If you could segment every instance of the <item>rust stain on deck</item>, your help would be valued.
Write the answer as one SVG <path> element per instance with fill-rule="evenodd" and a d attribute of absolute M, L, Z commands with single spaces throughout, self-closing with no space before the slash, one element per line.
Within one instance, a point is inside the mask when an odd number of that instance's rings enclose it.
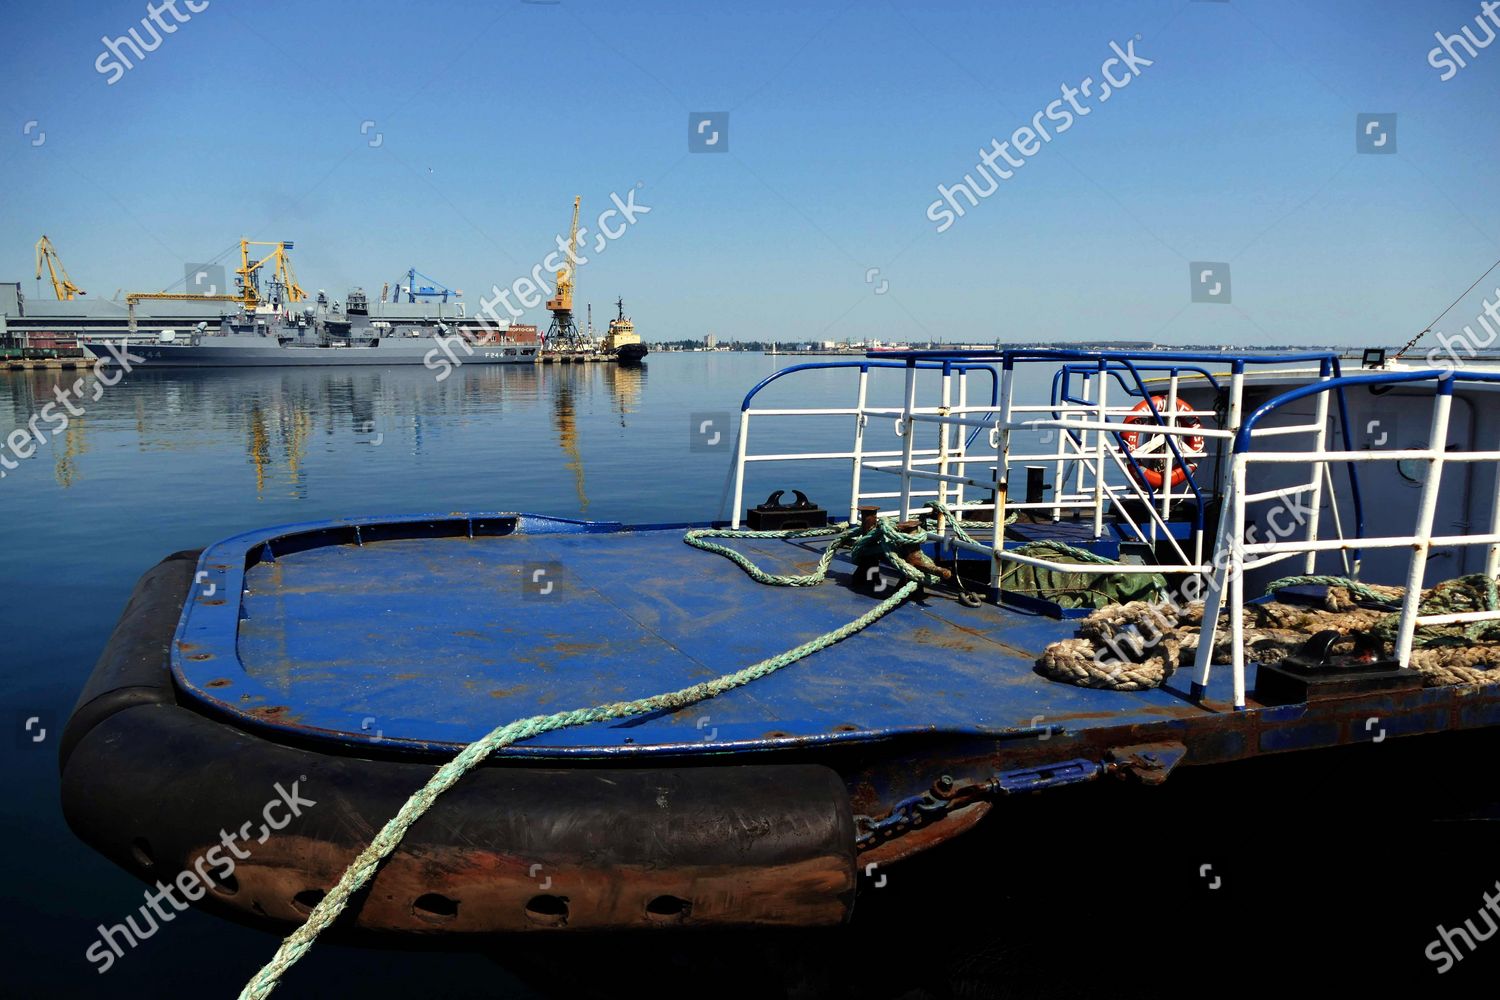
<path fill-rule="evenodd" d="M 570 658 L 592 653 L 596 653 L 608 648 L 608 643 L 601 642 L 595 643 L 558 641 L 553 644 L 552 649 L 561 656 Z"/>
<path fill-rule="evenodd" d="M 917 627 L 911 631 L 910 638 L 915 642 L 925 645 L 929 645 L 960 652 L 971 653 L 978 652 L 981 646 L 960 636 L 936 632 L 926 627 Z"/>

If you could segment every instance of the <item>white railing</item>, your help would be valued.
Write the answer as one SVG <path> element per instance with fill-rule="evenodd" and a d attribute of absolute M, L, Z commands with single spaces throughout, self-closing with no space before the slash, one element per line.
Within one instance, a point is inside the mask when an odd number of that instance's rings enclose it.
<path fill-rule="evenodd" d="M 750 390 L 742 406 L 737 436 L 731 526 L 740 528 L 748 467 L 759 463 L 849 462 L 848 519 L 854 521 L 861 505 L 874 501 L 882 516 L 908 515 L 911 498 L 938 500 L 950 506 L 965 506 L 963 487 L 941 479 L 935 489 L 912 491 L 911 478 L 926 478 L 926 473 L 902 476 L 901 490 L 869 489 L 864 474 L 869 471 L 900 475 L 902 466 L 913 462 L 932 463 L 942 466 L 965 454 L 968 434 L 945 430 L 935 437 L 931 448 L 915 447 L 916 423 L 941 413 L 951 399 L 963 412 L 988 413 L 995 409 L 999 382 L 992 366 L 933 363 L 908 366 L 905 362 L 867 360 L 796 365 L 777 372 Z M 848 416 L 854 418 L 853 446 L 847 451 L 754 453 L 750 447 L 753 417 L 757 426 L 767 418 Z M 765 387 L 787 375 L 812 370 L 823 371 L 849 370 L 857 373 L 853 407 L 753 407 L 752 402 Z M 904 406 L 870 406 L 872 372 L 910 372 Z M 935 374 L 940 381 L 940 404 L 928 407 L 915 407 L 915 380 L 917 371 Z M 884 450 L 867 447 L 871 419 L 890 420 L 901 447 Z M 980 376 L 990 398 L 989 405 L 969 407 L 971 377 Z M 886 501 L 902 499 L 901 508 L 891 507 Z"/>
<path fill-rule="evenodd" d="M 1220 383 L 1190 355 L 1165 363 L 1161 358 L 1101 353 L 1034 351 L 992 355 L 798 365 L 778 372 L 752 389 L 743 403 L 736 447 L 732 524 L 739 527 L 748 467 L 761 462 L 840 461 L 850 462 L 849 517 L 853 520 L 861 503 L 877 500 L 881 515 L 907 519 L 928 500 L 938 500 L 959 516 L 982 511 L 991 521 L 989 554 L 1003 551 L 1005 521 L 1015 514 L 1089 517 L 1094 539 L 1106 537 L 1106 513 L 1113 509 L 1129 538 L 1146 544 L 1166 543 L 1177 561 L 1173 564 L 1086 572 L 1206 572 L 1203 531 L 1192 532 L 1190 550 L 1183 547 L 1169 524 L 1178 503 L 1196 500 L 1200 530 L 1206 496 L 1222 492 L 1224 472 L 1205 491 L 1193 474 L 1209 442 L 1229 442 L 1237 428 L 1242 405 L 1243 363 L 1230 376 L 1226 426 L 1213 428 L 1214 411 L 1187 407 L 1184 380 L 1216 390 Z M 755 453 L 750 446 L 759 418 L 852 416 L 855 424 L 853 448 L 845 451 Z M 808 369 L 858 369 L 854 407 L 753 407 L 758 392 L 781 377 Z M 1072 397 L 1065 382 L 1061 396 L 1046 404 L 1019 404 L 1015 399 L 1017 363 L 1054 366 L 1058 360 L 1089 360 L 1071 373 L 1082 378 L 1082 397 Z M 1028 462 L 1046 462 L 1054 471 L 1053 498 L 1014 498 L 1009 488 L 1011 469 Z M 905 381 L 900 407 L 869 405 L 871 370 L 902 369 Z M 868 439 L 871 418 L 892 420 L 900 450 L 871 450 Z M 1057 446 L 1045 452 L 1020 452 L 1012 446 L 1016 432 L 1042 433 Z M 992 380 L 988 401 L 973 403 L 969 377 L 982 372 Z M 918 379 L 924 371 L 938 374 L 937 399 L 918 401 Z M 1267 429 L 1266 433 L 1315 433 L 1322 448 L 1327 420 L 1301 427 Z M 893 490 L 869 489 L 868 473 L 896 478 Z M 1131 393 L 1120 404 L 1110 402 L 1112 382 Z M 921 427 L 935 431 L 927 447 L 917 443 Z M 1324 375 L 1332 374 L 1326 355 L 1306 355 L 1324 363 Z M 994 370 L 984 361 L 1002 362 L 997 389 Z M 1037 559 L 1037 564 L 1059 568 L 1071 565 Z M 1164 377 L 1149 381 L 1141 373 L 1164 372 Z M 1134 447 L 1126 447 L 1120 435 L 1133 435 Z M 1000 587 L 997 563 L 991 585 Z"/>
<path fill-rule="evenodd" d="M 1347 556 L 1360 549 L 1411 548 L 1398 622 L 1393 658 L 1403 667 L 1409 667 L 1416 631 L 1424 627 L 1500 620 L 1500 610 L 1447 614 L 1421 614 L 1420 605 L 1428 560 L 1433 547 L 1486 547 L 1485 575 L 1500 578 L 1500 487 L 1491 501 L 1488 532 L 1437 536 L 1433 532 L 1444 466 L 1451 463 L 1490 463 L 1500 483 L 1500 440 L 1492 450 L 1451 452 L 1447 447 L 1454 385 L 1466 382 L 1500 383 L 1500 375 L 1479 373 L 1452 374 L 1434 370 L 1341 378 L 1281 395 L 1260 408 L 1237 437 L 1231 457 L 1229 494 L 1216 547 L 1216 565 L 1205 604 L 1204 625 L 1195 662 L 1195 691 L 1202 692 L 1208 685 L 1218 617 L 1228 591 L 1234 707 L 1246 706 L 1246 681 L 1244 639 L 1245 572 L 1304 555 L 1305 572 L 1310 572 L 1319 552 L 1337 551 Z M 1319 539 L 1314 516 L 1304 537 L 1247 542 L 1248 507 L 1284 491 L 1249 492 L 1250 468 L 1255 465 L 1308 464 L 1324 475 L 1314 475 L 1314 483 L 1324 483 L 1332 463 L 1425 462 L 1426 466 L 1414 528 L 1410 534 L 1372 537 Z M 1254 451 L 1256 439 L 1266 436 L 1257 424 L 1260 417 L 1289 402 L 1314 393 L 1325 402 L 1330 392 L 1351 385 L 1393 385 L 1399 383 L 1431 384 L 1433 403 L 1427 447 L 1380 451 L 1358 450 L 1299 452 Z"/>
<path fill-rule="evenodd" d="M 757 462 L 840 461 L 850 463 L 849 515 L 852 522 L 864 501 L 880 501 L 881 515 L 908 518 L 930 498 L 940 501 L 959 518 L 982 513 L 989 527 L 960 539 L 940 516 L 932 540 L 989 558 L 991 598 L 1002 598 L 1002 560 L 1076 575 L 1165 574 L 1196 576 L 1208 592 L 1195 675 L 1195 692 L 1207 690 L 1216 620 L 1228 594 L 1235 707 L 1245 706 L 1244 572 L 1299 557 L 1302 573 L 1314 573 L 1321 553 L 1338 553 L 1346 575 L 1358 578 L 1362 549 L 1410 546 L 1413 550 L 1396 646 L 1396 659 L 1408 666 L 1414 632 L 1422 626 L 1499 619 L 1500 613 L 1423 616 L 1417 610 L 1429 550 L 1434 546 L 1488 545 L 1487 573 L 1500 574 L 1500 495 L 1493 504 L 1490 535 L 1434 536 L 1432 525 L 1444 462 L 1500 462 L 1500 452 L 1445 452 L 1452 384 L 1438 372 L 1395 372 L 1344 378 L 1332 353 L 1255 356 L 1036 350 L 975 353 L 912 353 L 900 361 L 847 362 L 786 368 L 751 390 L 742 407 L 735 468 L 733 525 L 739 527 L 747 466 Z M 1396 451 L 1356 451 L 1350 442 L 1345 385 L 1425 381 L 1436 387 L 1430 447 Z M 1332 467 L 1375 461 L 1421 461 L 1430 465 L 1412 535 L 1365 538 L 1357 478 L 1350 476 L 1354 524 L 1351 538 L 1333 491 Z M 1016 513 L 1037 521 L 1087 518 L 1092 537 L 1146 542 L 1167 556 L 1162 564 L 1076 563 L 1022 554 L 1007 546 L 1005 524 Z M 854 447 L 846 451 L 757 454 L 750 450 L 752 418 L 814 416 L 854 417 Z M 753 399 L 766 384 L 795 370 L 858 367 L 855 405 L 847 408 L 752 408 Z M 1301 386 L 1265 404 L 1247 418 L 1243 403 L 1247 374 L 1257 366 L 1293 367 Z M 1061 363 L 1050 403 L 1017 403 L 1016 374 L 1020 366 Z M 1252 504 L 1295 505 L 1305 513 L 1282 531 L 1272 510 L 1266 518 L 1277 538 L 1246 541 Z M 870 371 L 904 367 L 904 394 L 900 408 L 869 406 Z M 1052 496 L 1014 498 L 1010 488 L 1013 470 L 1038 461 L 1053 472 Z M 1273 465 L 1307 472 L 1292 485 L 1250 492 L 1251 465 Z M 984 362 L 1000 363 L 999 385 L 986 402 L 973 403 L 969 376 L 992 371 Z M 1311 396 L 1311 421 L 1275 424 L 1265 418 L 1288 402 Z M 870 419 L 892 419 L 900 449 L 869 448 Z M 1015 435 L 1039 433 L 1056 446 L 1047 451 L 1020 451 Z M 918 401 L 918 381 L 923 371 L 938 373 L 936 399 Z M 1216 538 L 1207 539 L 1205 511 L 1212 499 L 1222 500 Z M 1329 450 L 1333 404 L 1338 403 L 1343 450 Z M 870 490 L 871 474 L 893 478 L 895 490 Z M 1174 530 L 1184 510 L 1190 517 L 1186 546 Z M 1255 450 L 1285 438 L 1298 450 Z M 918 445 L 922 427 L 936 432 Z M 1492 382 L 1500 376 L 1458 376 Z M 1213 455 L 1212 477 L 1202 468 Z"/>
<path fill-rule="evenodd" d="M 987 402 L 973 403 L 969 379 L 980 372 L 996 377 L 988 365 L 866 361 L 797 366 L 779 372 L 750 391 L 742 408 L 736 444 L 732 524 L 739 527 L 749 466 L 764 462 L 849 461 L 849 518 L 854 519 L 861 503 L 877 500 L 881 515 L 907 518 L 928 500 L 937 500 L 956 512 L 993 509 L 1000 522 L 1018 511 L 1090 514 L 1096 539 L 1105 533 L 1105 510 L 1111 505 L 1121 511 L 1132 536 L 1141 542 L 1171 541 L 1180 560 L 1189 561 L 1166 525 L 1175 504 L 1201 495 L 1187 478 L 1174 482 L 1184 462 L 1203 458 L 1202 452 L 1164 444 L 1162 438 L 1228 438 L 1230 431 L 1180 426 L 1183 420 L 1213 418 L 1213 412 L 1185 409 L 1178 405 L 1178 376 L 1171 376 L 1163 397 L 1168 407 L 1159 424 L 1125 421 L 1152 418 L 1137 405 L 1109 405 L 1107 376 L 1099 378 L 1097 401 L 1026 405 L 1013 401 L 1014 380 L 1002 373 Z M 846 451 L 754 453 L 752 430 L 763 418 L 851 416 L 855 421 L 853 447 Z M 854 407 L 752 407 L 755 396 L 774 379 L 800 370 L 858 368 Z M 1013 500 L 1006 489 L 1011 466 L 1034 460 L 1053 465 L 1057 482 L 1052 501 Z M 869 405 L 870 373 L 883 367 L 905 370 L 903 403 L 898 407 Z M 1012 449 L 1012 434 L 1016 431 L 1046 431 L 1057 447 L 1047 452 L 1023 453 Z M 869 448 L 870 420 L 891 420 L 900 447 L 892 451 Z M 917 381 L 924 370 L 938 374 L 938 398 L 929 405 L 918 405 Z M 1159 468 L 1163 488 L 1152 488 L 1130 469 Z M 867 473 L 898 479 L 891 490 L 870 489 Z M 1114 438 L 1120 431 L 1144 438 L 1135 449 L 1123 449 Z M 923 427 L 933 430 L 929 446 L 917 442 Z M 1136 501 L 1146 515 L 1132 515 L 1125 501 Z M 1073 490 L 1062 486 L 1069 477 L 1076 481 Z M 973 450 L 981 440 L 990 447 Z"/>
<path fill-rule="evenodd" d="M 1212 427 L 1218 413 L 1186 404 L 1189 386 L 1197 390 L 1217 389 L 1218 379 L 1198 364 L 1199 356 L 1135 356 L 1104 352 L 1008 351 L 994 357 L 1002 363 L 999 408 L 982 420 L 971 415 L 975 407 L 918 408 L 915 402 L 915 370 L 907 371 L 909 419 L 949 427 L 984 427 L 991 450 L 949 456 L 935 473 L 924 468 L 934 461 L 911 453 L 894 469 L 903 477 L 899 515 L 908 517 L 920 495 L 908 486 L 913 478 L 974 485 L 985 495 L 979 506 L 990 506 L 991 534 L 985 545 L 945 536 L 947 544 L 991 557 L 991 589 L 998 598 L 1002 588 L 1002 560 L 1083 575 L 1182 573 L 1207 574 L 1213 569 L 1204 552 L 1203 512 L 1209 496 L 1223 492 L 1220 481 L 1201 487 L 1195 474 L 1210 442 L 1231 443 L 1239 423 L 1243 400 L 1243 364 L 1237 364 L 1230 377 L 1224 427 Z M 1149 544 L 1165 543 L 1174 562 L 1145 565 L 1084 565 L 1020 554 L 1007 547 L 1003 526 L 1013 513 L 1060 520 L 1066 514 L 1089 517 L 1093 539 L 1103 539 L 1110 528 L 1105 515 L 1113 513 L 1127 538 Z M 1023 404 L 1015 401 L 1018 366 L 1056 365 L 1058 361 L 1087 363 L 1064 365 L 1062 390 L 1047 404 Z M 1049 463 L 1055 476 L 1052 499 L 1011 497 L 1011 470 L 1034 460 Z M 1185 550 L 1171 524 L 1175 508 L 1187 500 L 1196 501 L 1196 527 Z M 1050 432 L 1057 446 L 1048 452 L 1019 452 L 1013 445 L 1017 433 Z M 1301 427 L 1267 429 L 1277 433 L 1315 434 L 1314 448 L 1324 447 L 1327 420 Z M 981 481 L 966 472 L 970 464 L 987 465 L 991 476 Z M 1070 394 L 1066 376 L 1081 377 L 1081 395 Z M 1127 391 L 1124 403 L 1111 402 L 1112 384 Z M 1323 377 L 1331 377 L 1332 366 L 1319 354 Z M 1164 372 L 1163 377 L 1147 379 L 1145 373 Z"/>

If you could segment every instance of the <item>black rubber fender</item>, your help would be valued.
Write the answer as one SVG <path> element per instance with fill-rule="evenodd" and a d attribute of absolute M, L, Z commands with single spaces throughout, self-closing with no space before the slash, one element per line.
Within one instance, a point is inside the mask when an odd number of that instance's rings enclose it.
<path fill-rule="evenodd" d="M 135 705 L 177 703 L 168 665 L 170 646 L 184 604 L 191 591 L 200 550 L 189 550 L 171 554 L 146 573 L 137 583 L 65 726 L 59 747 L 60 765 L 63 770 L 81 736 L 108 716 Z"/>

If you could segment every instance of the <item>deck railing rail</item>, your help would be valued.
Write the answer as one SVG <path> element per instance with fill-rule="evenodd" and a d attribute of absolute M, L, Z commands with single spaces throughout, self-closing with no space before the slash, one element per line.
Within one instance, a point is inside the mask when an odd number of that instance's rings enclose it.
<path fill-rule="evenodd" d="M 1490 464 L 1500 487 L 1500 439 L 1488 450 L 1450 451 L 1448 444 L 1452 399 L 1456 385 L 1483 383 L 1500 384 L 1500 372 L 1454 372 L 1434 369 L 1347 376 L 1311 383 L 1280 394 L 1250 413 L 1236 434 L 1231 456 L 1229 501 L 1216 544 L 1216 566 L 1205 603 L 1204 626 L 1195 663 L 1195 692 L 1207 690 L 1219 612 L 1228 592 L 1234 707 L 1245 707 L 1246 683 L 1243 616 L 1246 572 L 1303 554 L 1307 573 L 1320 552 L 1383 548 L 1411 549 L 1400 609 L 1393 655 L 1403 668 L 1409 666 L 1417 630 L 1422 627 L 1500 621 L 1500 610 L 1428 615 L 1419 611 L 1428 561 L 1434 547 L 1485 547 L 1485 576 L 1500 577 L 1500 488 L 1491 499 L 1487 532 L 1452 535 L 1433 534 L 1444 466 L 1455 463 Z M 1409 534 L 1362 537 L 1356 540 L 1318 538 L 1315 528 L 1306 537 L 1247 541 L 1248 508 L 1277 491 L 1249 492 L 1251 466 L 1298 463 L 1326 469 L 1335 463 L 1362 464 L 1373 462 L 1418 462 L 1426 464 L 1414 527 Z M 1260 422 L 1283 406 L 1310 396 L 1321 399 L 1354 386 L 1387 387 L 1403 384 L 1432 386 L 1432 410 L 1426 447 L 1380 450 L 1316 451 L 1312 453 L 1257 450 L 1266 436 Z"/>
<path fill-rule="evenodd" d="M 883 514 L 908 519 L 929 500 L 939 500 L 959 516 L 974 515 L 990 520 L 997 553 L 1004 538 L 998 527 L 1013 515 L 1087 518 L 1095 540 L 1111 531 L 1105 517 L 1113 510 L 1130 541 L 1167 544 L 1177 562 L 1167 567 L 1136 566 L 1119 572 L 1201 571 L 1206 564 L 1205 520 L 1210 498 L 1223 495 L 1228 465 L 1222 460 L 1240 420 L 1245 372 L 1249 366 L 1314 362 L 1319 378 L 1338 374 L 1338 360 L 1330 353 L 1236 357 L 1214 354 L 1020 350 L 997 352 L 902 354 L 899 358 L 798 365 L 776 372 L 749 390 L 742 404 L 733 477 L 733 526 L 740 527 L 748 467 L 760 463 L 845 460 L 850 466 L 848 517 L 853 520 L 861 503 L 875 502 Z M 854 416 L 853 446 L 846 451 L 754 452 L 751 429 L 762 417 Z M 768 385 L 799 372 L 848 369 L 858 373 L 853 407 L 756 407 L 756 398 Z M 1017 366 L 1055 365 L 1050 403 L 1019 403 L 1015 398 Z M 1012 494 L 1011 470 L 1030 462 L 1054 474 L 1051 499 Z M 896 368 L 906 375 L 900 407 L 870 405 L 870 373 Z M 1187 379 L 1217 392 L 1228 381 L 1226 412 L 1188 407 L 1182 391 Z M 893 449 L 870 448 L 870 419 L 891 419 L 900 445 Z M 1327 413 L 1321 410 L 1314 424 L 1265 430 L 1265 434 L 1316 433 L 1318 448 L 1326 444 Z M 1195 471 L 1210 445 L 1220 453 L 1216 481 L 1205 483 Z M 1193 529 L 1184 543 L 1169 523 L 1180 506 L 1188 512 Z M 939 373 L 936 399 L 918 399 L 920 373 Z M 1043 451 L 1020 449 L 1017 433 L 1039 434 Z M 981 372 L 988 376 L 986 399 L 970 391 L 969 379 Z M 895 477 L 894 489 L 870 488 L 881 476 Z M 1323 484 L 1317 481 L 1301 490 L 1321 498 Z M 1229 367 L 1228 375 L 1216 376 L 1210 366 Z M 991 585 L 1000 586 L 998 566 Z"/>
<path fill-rule="evenodd" d="M 885 503 L 901 497 L 938 500 L 963 506 L 963 492 L 943 488 L 904 494 L 900 491 L 867 489 L 864 473 L 873 469 L 889 471 L 892 463 L 906 458 L 937 459 L 946 453 L 962 454 L 981 431 L 944 435 L 929 448 L 916 448 L 906 429 L 914 427 L 913 415 L 924 416 L 937 413 L 951 402 L 964 412 L 993 413 L 999 404 L 1000 380 L 993 365 L 950 362 L 917 362 L 872 360 L 802 363 L 773 372 L 749 390 L 742 402 L 736 442 L 731 526 L 741 527 L 747 471 L 751 464 L 834 461 L 850 463 L 848 519 L 856 520 L 858 507 L 869 500 L 882 508 L 883 516 L 897 513 Z M 854 418 L 852 447 L 846 451 L 755 453 L 750 448 L 752 418 L 813 417 L 846 416 Z M 758 395 L 770 385 L 797 373 L 850 371 L 856 375 L 852 407 L 756 407 L 752 405 Z M 870 405 L 872 373 L 883 371 L 909 372 L 906 405 L 898 407 Z M 903 446 L 894 450 L 872 450 L 866 443 L 871 418 L 891 419 Z M 917 372 L 934 372 L 940 380 L 941 405 L 917 408 L 914 397 Z M 977 392 L 986 392 L 989 403 L 969 406 L 971 377 L 981 380 Z"/>
<path fill-rule="evenodd" d="M 952 458 L 952 464 L 991 463 L 992 534 L 985 552 L 992 557 L 991 586 L 998 596 L 1002 583 L 1001 559 L 1067 573 L 1091 575 L 1181 573 L 1206 576 L 1214 570 L 1205 533 L 1207 498 L 1225 495 L 1229 464 L 1220 460 L 1214 482 L 1201 484 L 1195 467 L 1212 441 L 1221 455 L 1231 447 L 1243 420 L 1245 377 L 1255 367 L 1282 369 L 1296 365 L 1307 379 L 1332 380 L 1340 374 L 1338 358 L 1328 351 L 1273 355 L 1020 349 L 989 353 L 913 352 L 906 357 L 912 365 L 940 361 L 995 361 L 1001 365 L 1000 404 L 989 425 L 993 454 L 966 454 Z M 1096 541 L 1112 530 L 1105 516 L 1115 515 L 1129 538 L 1149 544 L 1165 543 L 1175 561 L 1140 564 L 1083 565 L 1018 553 L 1007 547 L 1003 526 L 1012 513 L 1088 516 Z M 1055 477 L 1051 500 L 1011 497 L 1012 469 L 1033 461 L 1050 461 Z M 1051 400 L 1043 405 L 1016 402 L 1017 371 L 1040 365 L 1057 366 Z M 1314 452 L 1327 449 L 1329 395 L 1322 395 L 1311 422 L 1262 428 L 1259 434 L 1307 436 Z M 1305 494 L 1313 511 L 1307 529 L 1316 537 L 1324 483 L 1322 468 L 1306 482 L 1277 491 L 1282 500 Z M 1195 409 L 1185 402 L 1187 383 L 1217 391 L 1227 382 L 1221 409 Z M 1052 431 L 1057 447 L 1049 452 L 1022 452 L 1012 446 L 1017 434 Z M 1186 550 L 1169 524 L 1175 506 L 1187 500 L 1192 529 Z M 912 419 L 943 425 L 970 425 L 970 418 L 954 413 L 920 413 L 913 407 Z M 915 457 L 902 463 L 903 488 L 910 477 L 945 476 L 922 470 L 932 460 Z M 978 546 L 952 537 L 949 544 L 976 551 Z M 914 399 L 914 372 L 908 371 L 908 399 Z M 910 498 L 903 497 L 900 514 L 910 514 Z M 1123 401 L 1117 402 L 1111 387 L 1124 387 Z M 1228 368 L 1225 376 L 1215 376 L 1210 368 Z M 1343 408 L 1342 394 L 1333 398 Z"/>
<path fill-rule="evenodd" d="M 1407 666 L 1416 628 L 1500 618 L 1500 613 L 1420 615 L 1417 607 L 1428 553 L 1433 546 L 1487 545 L 1489 575 L 1500 575 L 1500 495 L 1495 502 L 1488 535 L 1433 536 L 1432 525 L 1444 462 L 1496 463 L 1500 477 L 1500 450 L 1448 453 L 1444 447 L 1453 387 L 1466 381 L 1500 381 L 1500 375 L 1393 370 L 1345 377 L 1334 352 L 1251 354 L 1023 349 L 988 352 L 905 352 L 887 359 L 793 366 L 771 376 L 749 391 L 742 406 L 734 476 L 734 526 L 738 527 L 748 464 L 826 459 L 850 462 L 849 515 L 864 501 L 888 501 L 881 513 L 906 518 L 935 498 L 971 526 L 981 514 L 989 527 L 965 541 L 940 517 L 930 537 L 951 552 L 968 551 L 989 558 L 991 596 L 1002 597 L 1002 560 L 1076 575 L 1169 574 L 1196 577 L 1207 604 L 1193 688 L 1200 695 L 1208 689 L 1214 625 L 1227 600 L 1230 616 L 1234 705 L 1245 706 L 1244 572 L 1298 557 L 1302 573 L 1314 574 L 1321 554 L 1337 553 L 1345 575 L 1358 579 L 1363 549 L 1410 546 L 1414 552 L 1396 641 L 1396 658 Z M 1429 447 L 1389 451 L 1355 450 L 1344 391 L 1352 386 L 1432 383 L 1434 404 Z M 1088 524 L 1094 539 L 1138 540 L 1169 556 L 1144 563 L 1079 563 L 1021 553 L 1007 541 L 1006 522 L 1020 512 L 1038 521 L 1072 518 Z M 1427 462 L 1417 523 L 1409 536 L 1366 537 L 1358 468 L 1371 461 Z M 749 449 L 751 418 L 840 414 L 855 417 L 854 445 L 849 451 L 758 454 Z M 848 408 L 754 408 L 755 397 L 766 385 L 799 371 L 842 367 L 858 370 L 855 405 Z M 1268 541 L 1246 536 L 1251 510 L 1262 504 L 1294 505 L 1305 514 Z M 869 373 L 880 368 L 904 368 L 905 392 L 900 408 L 868 406 Z M 1044 363 L 1055 366 L 1050 401 L 1017 403 L 1017 370 Z M 1245 412 L 1247 378 L 1258 372 L 1300 378 L 1303 384 Z M 1012 494 L 1013 473 L 1035 462 L 1053 474 L 1052 497 Z M 864 437 L 871 417 L 892 419 L 901 443 L 896 450 L 871 450 Z M 1294 472 L 1294 484 L 1250 492 L 1251 466 L 1275 465 Z M 1000 374 L 986 401 L 973 402 L 967 379 L 982 370 L 994 378 L 996 364 Z M 1335 500 L 1335 466 L 1348 475 L 1348 517 Z M 937 399 L 918 399 L 919 374 L 938 372 Z M 1287 416 L 1286 404 L 1311 397 L 1312 417 Z M 870 490 L 870 473 L 896 478 L 895 490 Z M 1207 514 L 1212 500 L 1219 503 L 1218 527 L 1209 538 Z M 1022 435 L 1039 435 L 1045 450 L 1029 450 Z M 1212 456 L 1212 477 L 1199 469 Z M 1212 409 L 1186 399 L 1213 399 Z"/>

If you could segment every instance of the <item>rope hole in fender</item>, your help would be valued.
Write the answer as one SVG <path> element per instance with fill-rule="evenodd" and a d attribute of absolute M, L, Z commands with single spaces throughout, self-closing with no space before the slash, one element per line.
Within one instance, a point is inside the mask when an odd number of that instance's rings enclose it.
<path fill-rule="evenodd" d="M 526 904 L 524 910 L 526 917 L 532 922 L 541 926 L 561 927 L 567 924 L 569 913 L 568 897 L 540 894 L 531 898 Z"/>
<path fill-rule="evenodd" d="M 426 893 L 413 900 L 412 909 L 413 915 L 425 921 L 433 923 L 445 923 L 456 919 L 460 902 L 437 893 Z"/>
<path fill-rule="evenodd" d="M 646 918 L 654 923 L 680 923 L 686 920 L 691 913 L 692 905 L 688 900 L 664 893 L 652 899 L 646 905 Z"/>

